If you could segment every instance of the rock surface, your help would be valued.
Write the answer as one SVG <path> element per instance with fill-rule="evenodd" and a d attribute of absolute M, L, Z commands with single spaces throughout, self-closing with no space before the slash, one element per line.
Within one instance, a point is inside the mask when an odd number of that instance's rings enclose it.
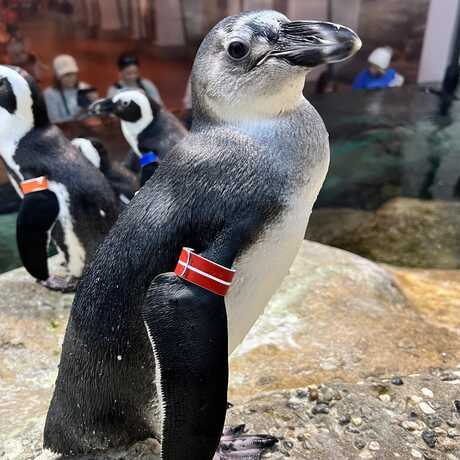
<path fill-rule="evenodd" d="M 359 384 L 332 383 L 312 388 L 303 388 L 265 393 L 229 411 L 228 422 L 234 424 L 244 420 L 249 431 L 269 432 L 280 440 L 270 458 L 277 460 L 288 458 L 297 459 L 326 460 L 374 459 L 383 460 L 396 459 L 457 460 L 460 456 L 460 416 L 454 405 L 460 389 L 460 367 L 449 371 L 434 371 L 403 378 L 403 385 L 392 385 L 388 379 L 370 379 Z M 433 398 L 423 395 L 423 389 L 433 391 Z M 315 411 L 321 405 L 325 406 L 327 410 Z M 430 415 L 424 412 L 430 407 Z"/>
<path fill-rule="evenodd" d="M 231 371 L 230 400 L 240 400 L 255 396 L 262 391 L 291 388 L 338 379 L 348 382 L 355 382 L 370 376 L 406 374 L 432 367 L 456 366 L 460 361 L 460 335 L 445 327 L 448 323 L 459 324 L 458 312 L 460 277 L 458 272 L 452 272 L 458 276 L 451 280 L 452 297 L 444 297 L 445 319 L 443 323 L 437 312 L 443 307 L 436 303 L 436 290 L 430 298 L 426 296 L 425 274 L 417 283 L 417 271 L 396 270 L 398 277 L 393 277 L 388 271 L 367 260 L 344 251 L 313 243 L 305 243 L 301 249 L 291 269 L 290 275 L 273 298 L 265 315 L 261 317 L 242 345 L 233 356 Z M 444 272 L 444 278 L 438 284 L 447 283 L 449 272 Z M 397 286 L 396 281 L 405 277 L 404 282 Z M 432 304 L 436 305 L 434 311 L 429 310 Z M 412 277 L 412 283 L 407 282 L 407 277 Z"/>
<path fill-rule="evenodd" d="M 425 201 L 409 198 L 395 198 L 384 205 L 374 213 L 347 209 L 324 209 L 313 213 L 307 235 L 309 239 L 341 248 L 363 256 L 375 261 L 396 265 L 421 268 L 460 269 L 460 203 L 449 201 Z"/>
<path fill-rule="evenodd" d="M 459 457 L 457 435 L 459 419 L 454 410 L 453 401 L 460 398 L 460 338 L 458 332 L 458 294 L 460 290 L 460 273 L 454 272 L 407 270 L 382 267 L 345 251 L 305 242 L 288 277 L 251 333 L 231 359 L 230 401 L 236 405 L 229 413 L 229 423 L 246 423 L 251 431 L 269 432 L 283 438 L 271 458 L 328 459 L 397 458 L 394 452 L 405 458 L 453 459 Z M 56 368 L 72 296 L 50 292 L 34 282 L 22 268 L 0 276 L 0 436 L 0 459 L 25 460 L 35 458 L 40 454 L 42 428 L 56 373 Z M 152 439 L 131 447 L 128 452 L 105 455 L 106 459 L 158 459 L 158 444 Z M 441 426 L 425 426 L 428 415 L 442 418 Z M 388 378 L 399 384 L 397 376 L 401 376 L 402 385 L 390 384 Z M 435 450 L 427 447 L 436 439 Z M 433 372 L 432 368 L 451 369 Z M 421 374 L 417 377 L 405 377 L 414 373 Z M 39 459 L 50 458 L 45 452 Z M 426 293 L 436 288 L 431 297 Z"/>

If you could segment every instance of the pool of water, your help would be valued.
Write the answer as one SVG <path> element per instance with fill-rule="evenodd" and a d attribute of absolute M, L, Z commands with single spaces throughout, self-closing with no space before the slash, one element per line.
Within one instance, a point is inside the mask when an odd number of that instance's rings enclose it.
<path fill-rule="evenodd" d="M 376 209 L 391 198 L 401 196 L 428 199 L 456 200 L 460 195 L 460 103 L 454 104 L 451 115 L 443 118 L 437 115 L 438 97 L 411 86 L 383 91 L 341 93 L 317 97 L 312 102 L 324 118 L 331 140 L 331 163 L 328 175 L 317 202 L 317 207 L 347 207 L 363 209 Z"/>
<path fill-rule="evenodd" d="M 6 271 L 16 268 L 22 265 L 18 253 L 16 243 L 16 213 L 10 214 L 0 214 L 0 273 Z"/>

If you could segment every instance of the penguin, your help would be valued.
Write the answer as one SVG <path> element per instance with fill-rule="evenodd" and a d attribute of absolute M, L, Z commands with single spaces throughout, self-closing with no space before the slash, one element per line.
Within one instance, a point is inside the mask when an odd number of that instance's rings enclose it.
<path fill-rule="evenodd" d="M 76 282 L 81 276 L 84 267 L 117 218 L 119 210 L 116 198 L 109 184 L 100 171 L 93 167 L 64 136 L 60 129 L 50 123 L 42 93 L 30 75 L 18 68 L 0 65 L 0 156 L 4 163 L 11 183 L 22 199 L 17 219 L 17 243 L 20 256 L 26 270 L 47 288 L 65 291 L 74 290 Z M 52 241 L 65 260 L 68 277 L 50 275 L 47 263 L 48 246 Z"/>
<path fill-rule="evenodd" d="M 133 90 L 121 91 L 111 98 L 95 101 L 90 108 L 90 112 L 96 115 L 115 115 L 121 119 L 121 128 L 125 138 L 135 155 L 129 156 L 126 166 L 135 172 L 141 171 L 140 183 L 141 187 L 152 175 L 158 166 L 159 162 L 163 161 L 167 153 L 187 134 L 187 130 L 175 116 L 155 101 L 148 98 L 144 92 Z"/>
<path fill-rule="evenodd" d="M 122 208 L 128 204 L 138 189 L 139 185 L 136 175 L 123 165 L 118 163 L 112 163 L 105 147 L 101 140 L 96 138 L 75 138 L 70 142 L 78 148 L 81 153 L 97 168 L 102 172 L 109 182 L 113 190 L 120 201 L 120 207 Z"/>
<path fill-rule="evenodd" d="M 44 447 L 57 453 L 69 455 L 90 454 L 119 448 L 152 436 L 160 439 L 162 460 L 260 459 L 261 451 L 276 442 L 271 436 L 242 434 L 241 428 L 223 428 L 227 407 L 228 355 L 240 344 L 286 275 L 303 239 L 310 213 L 327 172 L 329 161 L 328 135 L 322 119 L 302 94 L 306 73 L 317 65 L 341 61 L 353 55 L 362 45 L 356 34 L 346 27 L 322 21 L 292 21 L 276 11 L 256 11 L 228 17 L 211 29 L 199 48 L 192 70 L 193 123 L 190 133 L 168 153 L 168 161 L 159 164 L 154 176 L 141 188 L 102 243 L 78 287 L 65 336 L 55 388 L 45 424 Z"/>

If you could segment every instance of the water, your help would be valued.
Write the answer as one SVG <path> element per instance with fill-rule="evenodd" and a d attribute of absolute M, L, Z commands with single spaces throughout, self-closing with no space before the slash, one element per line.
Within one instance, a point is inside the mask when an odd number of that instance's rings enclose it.
<path fill-rule="evenodd" d="M 441 117 L 437 115 L 438 100 L 436 96 L 425 93 L 415 86 L 374 92 L 356 92 L 322 96 L 312 101 L 323 117 L 331 137 L 332 152 L 330 169 L 316 207 L 347 207 L 363 209 L 376 209 L 391 198 L 401 196 L 425 199 L 456 200 L 460 195 L 460 103 L 454 104 L 450 117 Z"/>
<path fill-rule="evenodd" d="M 18 254 L 16 242 L 16 213 L 10 214 L 0 214 L 0 273 L 16 268 L 22 265 Z"/>

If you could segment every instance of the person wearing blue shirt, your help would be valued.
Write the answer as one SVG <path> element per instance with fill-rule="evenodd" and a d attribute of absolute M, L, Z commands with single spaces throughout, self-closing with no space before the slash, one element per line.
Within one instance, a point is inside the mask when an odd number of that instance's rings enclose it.
<path fill-rule="evenodd" d="M 381 47 L 374 50 L 370 55 L 368 59 L 369 67 L 358 75 L 355 79 L 352 88 L 355 90 L 368 89 L 366 90 L 378 89 L 402 86 L 404 82 L 404 77 L 397 73 L 396 70 L 390 67 L 391 58 L 393 53 L 391 47 Z"/>

